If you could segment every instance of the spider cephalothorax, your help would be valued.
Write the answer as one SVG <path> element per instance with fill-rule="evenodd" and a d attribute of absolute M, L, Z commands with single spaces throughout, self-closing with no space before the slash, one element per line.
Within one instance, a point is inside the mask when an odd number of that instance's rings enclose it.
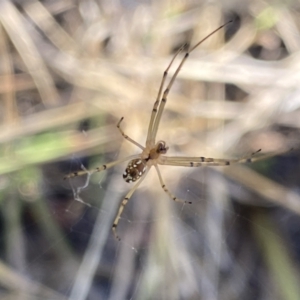
<path fill-rule="evenodd" d="M 187 156 L 166 156 L 168 149 L 165 142 L 161 140 L 155 143 L 157 132 L 166 103 L 168 95 L 175 80 L 179 72 L 190 53 L 206 39 L 232 21 L 230 21 L 215 30 L 199 42 L 185 54 L 165 90 L 163 91 L 168 72 L 176 57 L 185 47 L 181 47 L 174 56 L 166 70 L 164 71 L 163 76 L 156 100 L 154 103 L 148 128 L 148 132 L 145 146 L 143 146 L 125 134 L 120 127 L 123 117 L 120 120 L 117 126 L 123 137 L 142 150 L 141 154 L 132 155 L 103 165 L 91 171 L 86 170 L 75 172 L 66 176 L 65 178 L 70 178 L 82 175 L 88 173 L 100 172 L 126 161 L 130 161 L 123 175 L 124 180 L 129 183 L 137 181 L 123 199 L 120 206 L 112 227 L 115 237 L 119 240 L 116 230 L 124 208 L 135 191 L 144 179 L 152 166 L 154 166 L 156 170 L 161 187 L 169 196 L 174 201 L 189 205 L 191 202 L 178 199 L 167 188 L 163 180 L 159 169 L 159 165 L 190 167 L 209 166 L 224 166 L 233 163 L 246 162 L 251 161 L 251 157 L 260 150 L 256 151 L 252 156 L 244 158 L 227 160 L 228 159 L 217 159 L 201 157 L 197 156 L 193 157 Z"/>
<path fill-rule="evenodd" d="M 170 147 L 167 147 L 165 142 L 163 141 L 159 141 L 156 145 L 156 152 L 159 154 L 166 154 L 169 148 Z"/>
<path fill-rule="evenodd" d="M 123 174 L 123 179 L 127 182 L 129 183 L 134 182 L 140 178 L 145 172 L 147 168 L 147 167 L 151 167 L 151 166 L 156 164 L 161 154 L 166 154 L 169 148 L 164 141 L 159 141 L 153 148 L 149 150 L 146 146 L 141 156 L 144 159 L 135 159 L 130 161 L 127 166 Z"/>
<path fill-rule="evenodd" d="M 146 158 L 147 162 L 149 160 L 154 160 L 159 158 L 161 154 L 166 154 L 169 148 L 170 147 L 167 147 L 165 142 L 163 141 L 158 141 L 155 146 L 151 149 L 149 151 L 148 157 Z M 144 152 L 148 153 L 147 152 L 147 147 Z"/>

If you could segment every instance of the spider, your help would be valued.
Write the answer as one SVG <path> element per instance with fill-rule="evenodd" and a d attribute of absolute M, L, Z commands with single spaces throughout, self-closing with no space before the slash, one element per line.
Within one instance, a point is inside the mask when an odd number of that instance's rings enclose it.
<path fill-rule="evenodd" d="M 169 149 L 165 141 L 159 140 L 156 143 L 156 137 L 161 119 L 167 100 L 168 95 L 175 80 L 184 63 L 192 51 L 212 35 L 233 21 L 231 20 L 216 29 L 200 41 L 193 47 L 187 51 L 182 59 L 165 90 L 163 91 L 164 86 L 169 70 L 178 54 L 183 51 L 186 45 L 183 45 L 176 53 L 169 64 L 163 75 L 157 97 L 153 107 L 149 124 L 145 147 L 132 139 L 124 133 L 120 126 L 124 118 L 122 117 L 118 123 L 117 127 L 124 138 L 141 149 L 143 151 L 139 154 L 130 156 L 103 165 L 91 171 L 84 170 L 68 174 L 64 179 L 103 171 L 128 160 L 129 162 L 123 174 L 124 180 L 128 183 L 136 182 L 123 199 L 119 207 L 118 212 L 113 223 L 112 228 L 113 233 L 116 239 L 121 240 L 117 233 L 117 227 L 124 208 L 138 187 L 146 177 L 152 166 L 156 169 L 159 181 L 162 188 L 173 201 L 191 205 L 191 202 L 181 200 L 175 197 L 167 188 L 162 178 L 158 165 L 178 166 L 187 167 L 214 166 L 224 166 L 232 163 L 251 162 L 254 154 L 260 151 L 260 149 L 248 157 L 237 159 L 218 159 L 201 157 L 169 156 L 165 155 Z"/>

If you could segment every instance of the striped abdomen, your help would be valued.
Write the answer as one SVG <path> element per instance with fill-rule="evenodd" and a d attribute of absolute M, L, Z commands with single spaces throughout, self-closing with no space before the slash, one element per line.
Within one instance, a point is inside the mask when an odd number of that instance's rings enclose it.
<path fill-rule="evenodd" d="M 123 175 L 124 180 L 129 183 L 137 181 L 143 174 L 145 172 L 146 168 L 146 161 L 141 159 L 135 159 L 131 161 L 130 161 Z"/>

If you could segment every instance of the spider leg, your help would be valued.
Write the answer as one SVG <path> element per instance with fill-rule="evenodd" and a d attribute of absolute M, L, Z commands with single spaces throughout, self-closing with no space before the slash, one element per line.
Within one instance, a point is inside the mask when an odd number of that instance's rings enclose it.
<path fill-rule="evenodd" d="M 194 167 L 207 166 L 224 166 L 236 163 L 250 163 L 256 160 L 258 158 L 253 158 L 254 155 L 261 151 L 261 148 L 250 155 L 248 156 L 237 159 L 220 159 L 201 157 L 168 156 L 164 156 L 163 155 L 161 164 L 165 165 L 176 166 Z"/>
<path fill-rule="evenodd" d="M 213 161 L 211 162 L 199 162 L 189 161 L 191 160 L 184 162 L 186 161 L 173 161 L 169 160 L 162 163 L 160 164 L 164 165 L 173 166 L 188 167 L 192 167 L 211 166 L 227 166 L 233 163 L 237 163 L 239 161 L 235 160 L 223 160 L 225 161 L 218 160 L 218 162 Z"/>
<path fill-rule="evenodd" d="M 125 161 L 132 160 L 138 158 L 140 158 L 140 154 L 136 155 L 134 155 L 128 156 L 122 159 L 118 160 L 105 164 L 90 171 L 85 169 L 85 170 L 74 172 L 67 175 L 63 178 L 66 179 L 84 175 L 87 174 L 91 175 L 91 174 L 102 171 L 108 169 Z"/>
<path fill-rule="evenodd" d="M 176 53 L 172 59 L 166 70 L 164 71 L 162 79 L 158 93 L 156 100 L 153 107 L 149 124 L 147 136 L 146 145 L 147 146 L 149 145 L 152 141 L 154 146 L 153 131 L 153 124 L 157 113 L 157 109 L 159 104 L 162 92 L 163 87 L 169 70 L 178 54 L 183 50 L 186 45 L 183 45 Z"/>
<path fill-rule="evenodd" d="M 124 132 L 121 128 L 120 125 L 124 118 L 123 116 L 118 123 L 117 126 L 117 127 L 119 130 L 121 134 L 124 138 L 138 147 L 143 150 L 145 149 L 144 147 L 132 139 L 127 135 Z"/>
<path fill-rule="evenodd" d="M 222 25 L 216 29 L 200 41 L 193 47 L 188 51 L 186 53 L 182 59 L 180 63 L 172 77 L 167 87 L 164 91 L 155 119 L 151 135 L 151 140 L 155 141 L 156 136 L 160 122 L 161 118 L 165 105 L 167 101 L 167 97 L 174 82 L 178 74 L 186 60 L 192 51 L 212 35 L 227 25 L 232 22 L 232 20 Z"/>
<path fill-rule="evenodd" d="M 193 202 L 190 202 L 179 199 L 172 194 L 167 188 L 166 185 L 165 185 L 163 180 L 159 169 L 157 165 L 155 165 L 155 166 L 159 179 L 162 189 L 168 194 L 170 198 L 176 202 L 184 203 L 186 204 L 190 204 Z"/>
<path fill-rule="evenodd" d="M 124 209 L 124 208 L 138 187 L 145 178 L 149 171 L 151 167 L 150 166 L 139 180 L 126 195 L 123 199 L 120 206 L 117 214 L 113 224 L 112 226 L 112 230 L 115 238 L 119 241 L 121 240 L 116 231 L 122 213 Z"/>

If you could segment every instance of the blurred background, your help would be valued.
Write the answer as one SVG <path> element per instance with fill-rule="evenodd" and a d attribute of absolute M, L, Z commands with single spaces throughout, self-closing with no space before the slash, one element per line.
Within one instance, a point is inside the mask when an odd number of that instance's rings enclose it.
<path fill-rule="evenodd" d="M 72 300 L 115 299 L 206 299 L 210 300 L 259 299 L 300 299 L 299 276 L 300 244 L 300 154 L 299 150 L 300 104 L 300 5 L 298 1 L 271 1 L 117 0 L 14 0 L 0 0 L 0 156 L 0 296 L 1 300 L 68 299 Z M 132 138 L 144 146 L 152 108 L 163 73 L 175 52 L 186 42 L 191 47 L 219 26 L 232 19 L 233 23 L 218 32 L 194 50 L 180 72 L 172 89 L 160 124 L 158 139 L 164 140 L 170 148 L 168 155 L 201 156 L 220 158 L 241 158 L 261 149 L 254 164 L 239 164 L 228 167 L 198 168 L 161 166 L 162 177 L 171 193 L 193 205 L 174 203 L 164 192 L 153 169 L 127 204 L 118 226 L 119 242 L 112 236 L 111 227 L 121 201 L 132 186 L 121 178 L 127 162 L 101 173 L 64 180 L 65 174 L 84 169 L 92 169 L 105 163 L 139 153 L 140 149 L 123 139 L 115 125 L 123 117 L 122 129 Z M 175 60 L 175 66 L 179 64 L 182 55 Z"/>

